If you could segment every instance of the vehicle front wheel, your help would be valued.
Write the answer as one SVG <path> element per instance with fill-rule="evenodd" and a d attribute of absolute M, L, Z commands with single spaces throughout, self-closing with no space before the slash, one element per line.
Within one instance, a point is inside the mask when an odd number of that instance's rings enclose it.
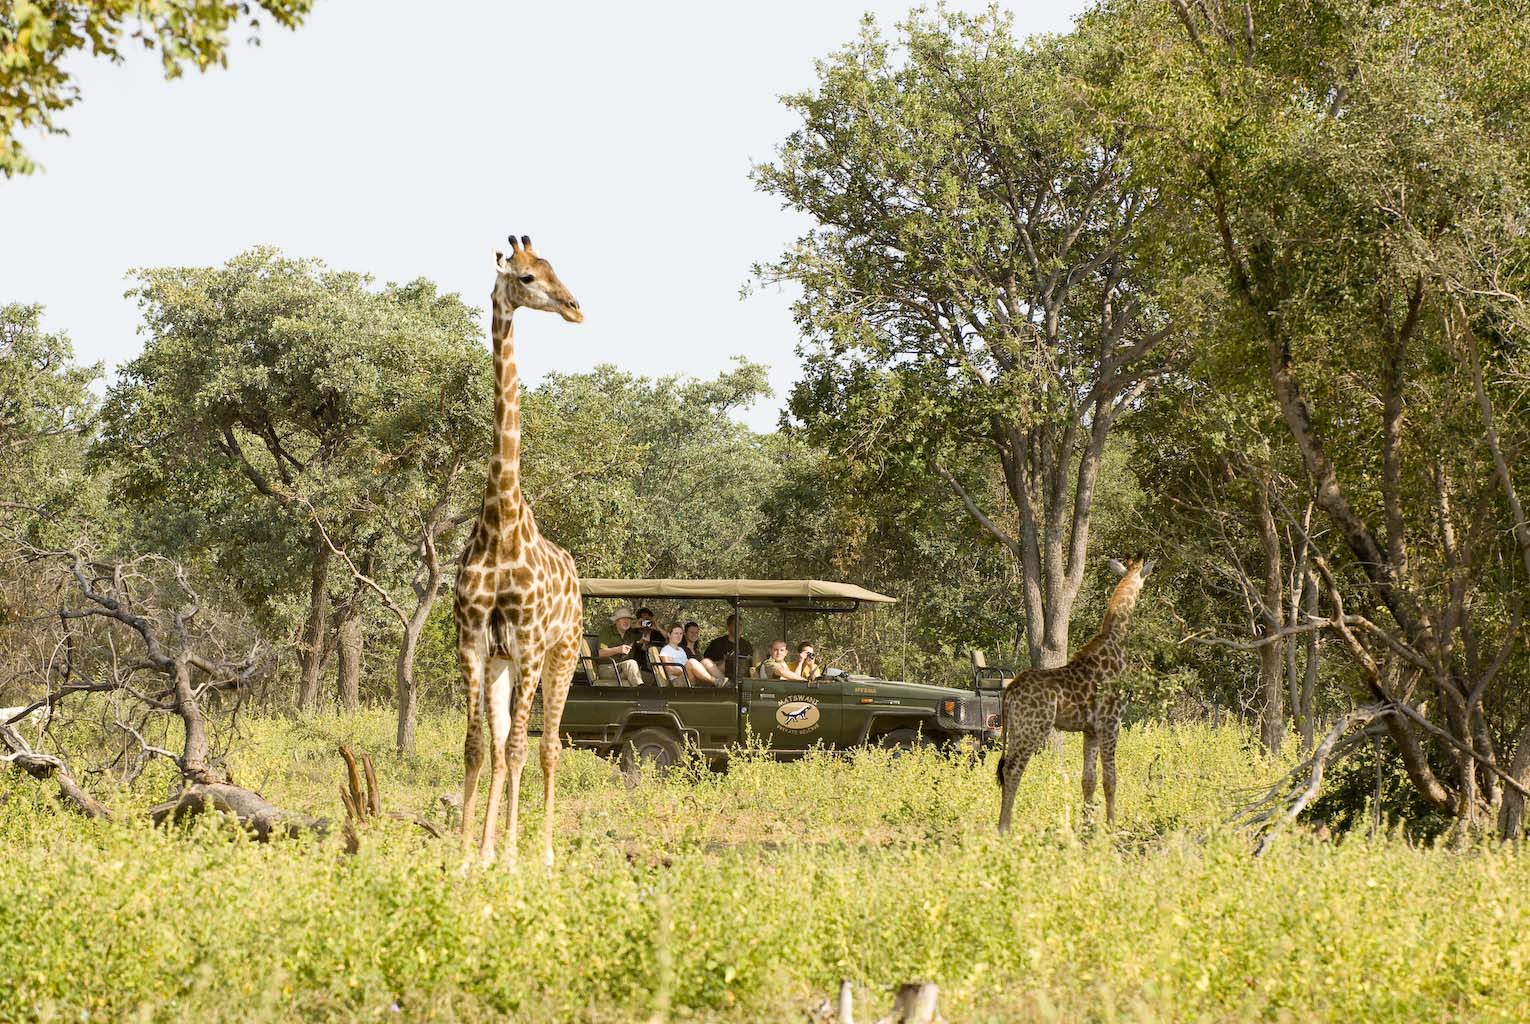
<path fill-rule="evenodd" d="M 899 754 L 907 752 L 916 748 L 930 745 L 930 740 L 919 730 L 911 728 L 902 728 L 887 733 L 879 738 L 878 744 L 881 748 L 891 750 Z"/>
<path fill-rule="evenodd" d="M 622 740 L 620 761 L 622 770 L 627 773 L 637 773 L 640 763 L 647 762 L 662 771 L 675 765 L 682 759 L 683 751 L 680 741 L 671 731 L 656 726 L 636 730 Z"/>

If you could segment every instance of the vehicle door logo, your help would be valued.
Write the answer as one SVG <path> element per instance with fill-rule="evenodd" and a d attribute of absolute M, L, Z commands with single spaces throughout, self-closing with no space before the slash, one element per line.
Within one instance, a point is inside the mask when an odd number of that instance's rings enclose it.
<path fill-rule="evenodd" d="M 780 703 L 776 712 L 776 720 L 783 729 L 794 731 L 807 731 L 815 728 L 819 724 L 820 712 L 815 701 L 799 699 L 788 699 Z"/>

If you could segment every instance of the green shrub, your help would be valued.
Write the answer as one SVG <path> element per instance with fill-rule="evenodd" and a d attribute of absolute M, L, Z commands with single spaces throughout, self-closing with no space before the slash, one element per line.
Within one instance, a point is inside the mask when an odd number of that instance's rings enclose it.
<path fill-rule="evenodd" d="M 1359 834 L 1324 844 L 1295 829 L 1258 860 L 1224 823 L 1238 797 L 1273 773 L 1236 729 L 1139 726 L 1122 736 L 1118 828 L 1082 824 L 1076 736 L 1058 761 L 1048 751 L 1034 760 L 1017 797 L 1015 835 L 996 837 L 993 761 L 919 751 L 898 759 L 876 750 L 776 764 L 757 751 L 743 751 L 724 774 L 698 764 L 630 786 L 606 761 L 569 751 L 560 766 L 558 865 L 549 876 L 535 862 L 542 812 L 535 756 L 527 769 L 520 875 L 498 868 L 459 876 L 459 846 L 393 821 L 369 827 L 358 855 L 343 855 L 337 839 L 255 843 L 216 817 L 183 829 L 153 830 L 136 815 L 160 793 L 112 793 L 122 823 L 89 823 L 56 809 L 45 787 L 9 774 L 1 807 L 0 1020 L 646 1020 L 663 1007 L 671 1020 L 788 1021 L 847 976 L 859 987 L 859 1006 L 885 1010 L 893 985 L 918 977 L 937 981 L 949 1020 L 1520 1020 L 1530 970 L 1530 864 L 1512 848 L 1431 849 Z M 232 763 L 237 777 L 293 811 L 338 816 L 339 740 L 375 752 L 386 806 L 444 820 L 440 795 L 460 785 L 460 721 L 433 715 L 421 723 L 419 756 L 403 760 L 390 752 L 391 718 L 373 713 L 252 721 Z"/>

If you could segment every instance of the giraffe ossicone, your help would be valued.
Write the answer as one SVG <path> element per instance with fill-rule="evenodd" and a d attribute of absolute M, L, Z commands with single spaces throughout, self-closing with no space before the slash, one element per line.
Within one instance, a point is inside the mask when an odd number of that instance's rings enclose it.
<path fill-rule="evenodd" d="M 1144 582 L 1153 570 L 1153 562 L 1137 558 L 1129 566 L 1111 558 L 1110 568 L 1122 577 L 1111 596 L 1099 632 L 1062 667 L 1023 671 L 1005 685 L 1001 699 L 1003 753 L 998 764 L 998 779 L 1002 788 L 999 832 L 1009 831 L 1014 798 L 1028 761 L 1043 747 L 1051 729 L 1083 733 L 1082 789 L 1086 805 L 1093 803 L 1096 757 L 1102 767 L 1107 821 L 1113 823 L 1116 782 L 1115 753 L 1121 718 L 1127 704 L 1127 696 L 1107 688 L 1126 668 L 1125 643 L 1131 617 Z"/>
<path fill-rule="evenodd" d="M 496 382 L 494 404 L 495 436 L 481 510 L 463 553 L 454 592 L 458 663 L 465 680 L 468 704 L 462 825 L 463 852 L 471 856 L 478 787 L 483 761 L 483 722 L 485 697 L 490 737 L 491 780 L 479 848 L 481 862 L 493 863 L 496 846 L 496 824 L 504 788 L 508 781 L 507 853 L 512 866 L 516 863 L 521 772 L 527 759 L 530 707 L 539 685 L 542 689 L 544 726 L 540 749 L 544 788 L 543 860 L 553 863 L 554 781 L 561 746 L 559 728 L 582 637 L 583 610 L 577 570 L 571 554 L 541 535 L 520 484 L 521 423 L 519 377 L 514 355 L 512 317 L 519 307 L 557 313 L 569 323 L 583 322 L 583 311 L 547 261 L 536 255 L 528 236 L 509 236 L 510 252 L 496 251 L 491 327 Z"/>

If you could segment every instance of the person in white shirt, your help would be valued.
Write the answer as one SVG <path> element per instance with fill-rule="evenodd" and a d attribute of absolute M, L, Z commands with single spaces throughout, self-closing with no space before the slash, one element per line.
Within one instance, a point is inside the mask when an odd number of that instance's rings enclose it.
<path fill-rule="evenodd" d="M 697 685 L 719 686 L 719 679 L 702 660 L 691 657 L 684 647 L 684 626 L 678 622 L 669 626 L 667 633 L 667 644 L 659 651 L 659 664 L 655 664 L 655 674 L 672 683 L 685 679 Z"/>

